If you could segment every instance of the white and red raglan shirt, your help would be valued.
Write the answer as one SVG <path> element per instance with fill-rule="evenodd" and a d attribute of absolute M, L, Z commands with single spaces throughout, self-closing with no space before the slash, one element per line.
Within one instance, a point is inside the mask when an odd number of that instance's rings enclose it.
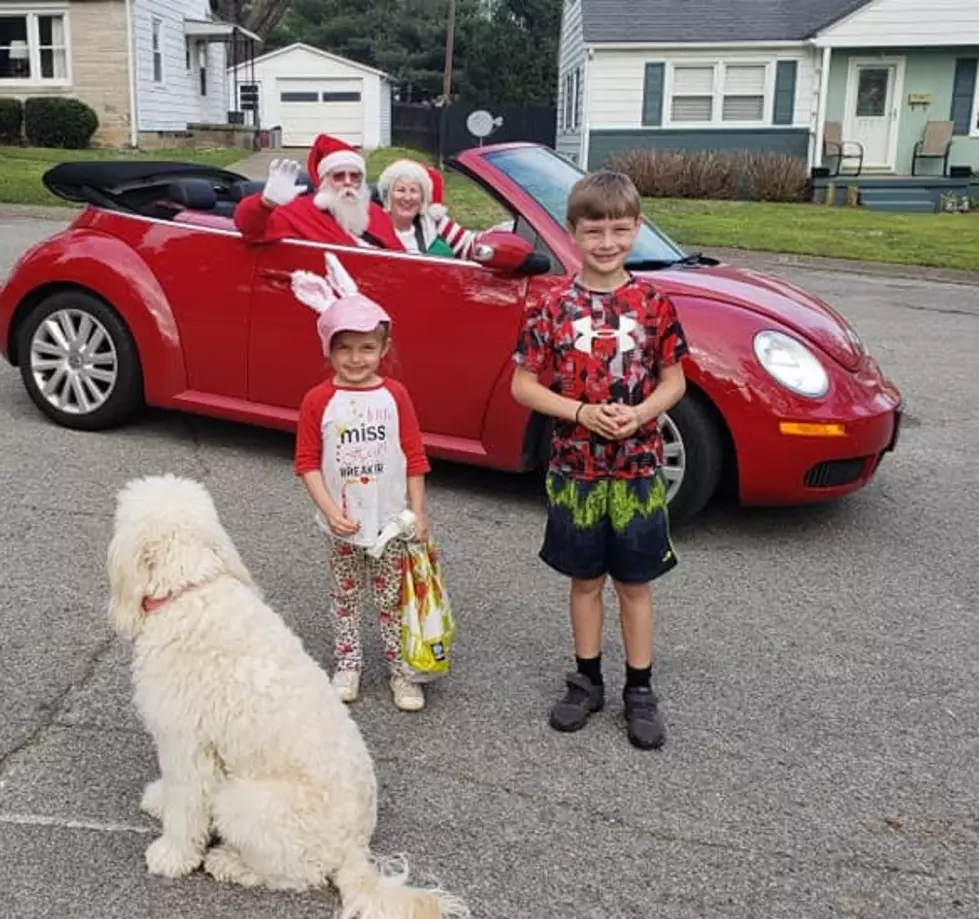
<path fill-rule="evenodd" d="M 330 379 L 310 390 L 301 403 L 298 422 L 294 468 L 297 475 L 320 470 L 328 492 L 346 517 L 360 525 L 359 531 L 345 540 L 355 545 L 369 547 L 375 544 L 383 528 L 403 511 L 407 504 L 407 479 L 430 471 L 416 414 L 407 391 L 399 382 L 385 378 L 373 388 L 347 388 L 338 386 Z M 321 513 L 317 511 L 316 522 L 329 533 L 329 526 Z"/>

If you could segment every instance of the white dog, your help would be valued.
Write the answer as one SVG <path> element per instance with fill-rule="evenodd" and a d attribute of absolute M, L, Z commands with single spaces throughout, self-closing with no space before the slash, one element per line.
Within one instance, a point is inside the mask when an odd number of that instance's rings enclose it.
<path fill-rule="evenodd" d="M 150 872 L 169 877 L 185 876 L 201 865 L 218 880 L 300 891 L 331 881 L 341 894 L 343 919 L 460 919 L 470 914 L 464 903 L 439 889 L 425 890 L 406 886 L 407 867 L 374 861 L 368 848 L 376 826 L 376 779 L 371 758 L 358 729 L 327 677 L 280 617 L 265 602 L 222 525 L 208 491 L 196 482 L 167 475 L 133 480 L 119 493 L 108 564 L 111 592 L 109 615 L 116 633 L 135 639 L 133 665 L 135 704 L 156 745 L 162 778 L 146 786 L 141 808 L 162 822 L 162 834 L 145 852 Z M 207 850 L 213 832 L 220 843 Z"/>

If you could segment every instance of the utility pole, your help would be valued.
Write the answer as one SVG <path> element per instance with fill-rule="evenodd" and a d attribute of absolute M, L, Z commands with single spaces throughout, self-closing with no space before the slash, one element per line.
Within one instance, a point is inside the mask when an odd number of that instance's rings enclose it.
<path fill-rule="evenodd" d="M 443 103 L 446 107 L 450 102 L 452 78 L 452 64 L 454 49 L 455 15 L 456 11 L 456 0 L 448 0 L 448 16 L 445 51 L 445 61 L 443 77 Z"/>

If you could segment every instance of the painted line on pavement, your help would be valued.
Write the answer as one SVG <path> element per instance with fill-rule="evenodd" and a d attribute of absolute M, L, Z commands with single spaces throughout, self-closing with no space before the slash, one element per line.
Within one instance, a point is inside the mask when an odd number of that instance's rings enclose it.
<path fill-rule="evenodd" d="M 46 827 L 63 829 L 92 831 L 104 833 L 134 833 L 146 835 L 157 834 L 158 830 L 149 827 L 120 823 L 70 819 L 27 814 L 0 814 L 0 824 Z"/>

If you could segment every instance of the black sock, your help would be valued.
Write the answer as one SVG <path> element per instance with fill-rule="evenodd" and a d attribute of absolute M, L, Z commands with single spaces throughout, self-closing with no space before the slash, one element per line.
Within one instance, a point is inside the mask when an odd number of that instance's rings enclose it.
<path fill-rule="evenodd" d="M 601 668 L 601 653 L 597 657 L 591 658 L 586 658 L 576 657 L 577 671 L 588 678 L 592 684 L 596 686 L 603 685 L 603 678 Z"/>
<path fill-rule="evenodd" d="M 626 665 L 626 689 L 637 688 L 651 688 L 651 665 L 643 668 L 635 668 Z"/>

